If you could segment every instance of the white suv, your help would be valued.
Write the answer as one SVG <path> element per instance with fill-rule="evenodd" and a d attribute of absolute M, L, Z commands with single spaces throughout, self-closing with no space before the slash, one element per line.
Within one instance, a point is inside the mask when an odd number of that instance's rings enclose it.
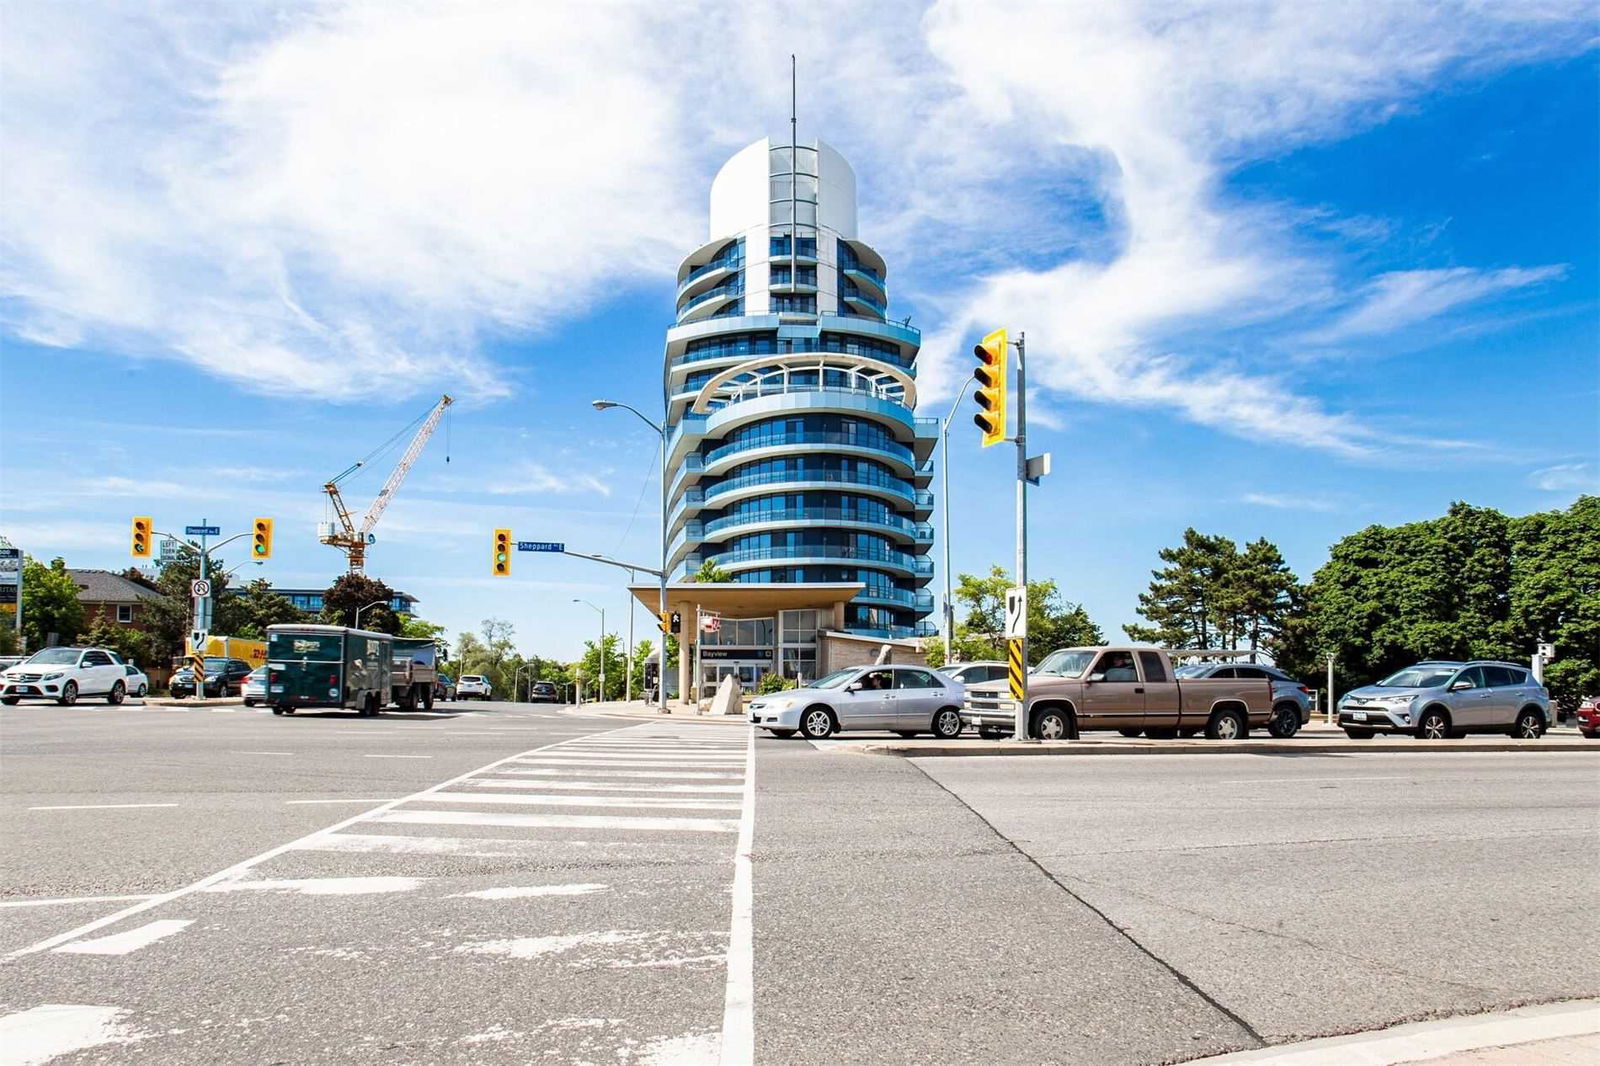
<path fill-rule="evenodd" d="M 127 693 L 127 667 L 116 653 L 100 648 L 59 647 L 41 650 L 28 659 L 0 673 L 0 704 L 15 705 L 23 698 L 50 699 L 63 706 L 75 704 L 80 696 L 101 695 L 112 705 L 122 703 Z"/>
<path fill-rule="evenodd" d="M 462 675 L 459 680 L 457 686 L 457 699 L 475 698 L 488 701 L 491 697 L 491 686 L 487 677 L 480 675 Z"/>

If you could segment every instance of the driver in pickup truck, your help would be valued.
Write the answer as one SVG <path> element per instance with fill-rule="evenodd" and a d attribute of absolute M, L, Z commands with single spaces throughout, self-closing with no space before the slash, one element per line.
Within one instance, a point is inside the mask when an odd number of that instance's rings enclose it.
<path fill-rule="evenodd" d="M 1110 653 L 1102 660 L 1101 671 L 1106 681 L 1138 681 L 1132 655 L 1123 651 L 1118 653 Z"/>

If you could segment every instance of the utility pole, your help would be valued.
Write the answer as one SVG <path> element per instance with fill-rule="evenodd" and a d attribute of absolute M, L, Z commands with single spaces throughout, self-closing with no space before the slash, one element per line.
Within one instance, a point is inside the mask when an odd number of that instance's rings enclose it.
<path fill-rule="evenodd" d="M 1029 477 L 1029 465 L 1026 446 L 1026 394 L 1025 333 L 1020 333 L 1014 344 L 1017 356 L 1017 416 L 1015 437 L 1017 462 L 1016 489 L 1016 587 L 1021 590 L 1022 604 L 1020 636 L 1011 638 L 1008 643 L 1008 654 L 1011 660 L 1012 694 L 1016 704 L 1014 727 L 1015 739 L 1029 740 L 1027 716 L 1028 680 L 1028 642 L 1026 621 L 1027 559 L 1027 489 Z M 1017 662 L 1020 662 L 1020 687 L 1018 683 Z"/>
<path fill-rule="evenodd" d="M 944 600 L 942 613 L 944 656 L 946 664 L 957 661 L 954 651 L 953 636 L 955 608 L 953 602 L 953 579 L 951 567 L 950 470 L 949 427 L 974 379 L 967 378 L 949 413 L 944 419 L 941 433 L 943 497 L 942 503 L 943 509 L 942 535 L 944 543 L 943 575 L 944 579 Z"/>

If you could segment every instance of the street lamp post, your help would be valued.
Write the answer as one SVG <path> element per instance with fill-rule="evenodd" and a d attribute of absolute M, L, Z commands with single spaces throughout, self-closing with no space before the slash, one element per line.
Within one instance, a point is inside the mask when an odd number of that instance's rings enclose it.
<path fill-rule="evenodd" d="M 378 600 L 357 608 L 355 612 L 355 623 L 353 628 L 360 629 L 360 616 L 362 612 L 376 606 L 380 606 L 387 603 L 387 600 Z"/>
<path fill-rule="evenodd" d="M 946 664 L 956 661 L 953 644 L 954 613 L 951 564 L 950 490 L 950 466 L 949 431 L 950 425 L 975 378 L 968 376 L 949 413 L 943 421 L 941 437 L 943 496 L 943 526 L 942 533 L 944 544 L 943 574 L 945 590 L 942 616 L 943 628 L 944 656 Z"/>
<path fill-rule="evenodd" d="M 604 642 L 606 633 L 605 628 L 605 613 L 604 609 L 593 604 L 586 600 L 575 598 L 571 602 L 584 603 L 599 613 L 601 626 L 599 643 L 597 645 L 599 664 L 599 679 L 598 700 L 603 701 L 605 697 L 606 687 L 605 677 L 606 673 Z"/>
<path fill-rule="evenodd" d="M 663 385 L 664 418 L 659 425 L 629 404 L 606 400 L 591 401 L 595 409 L 603 411 L 615 407 L 630 411 L 659 435 L 661 444 L 660 483 L 660 563 L 658 609 L 658 618 L 668 618 L 668 516 L 667 511 L 668 489 L 668 462 L 669 436 L 666 421 L 666 394 L 664 380 Z M 666 713 L 666 677 L 665 636 L 664 630 L 657 689 L 659 711 Z"/>

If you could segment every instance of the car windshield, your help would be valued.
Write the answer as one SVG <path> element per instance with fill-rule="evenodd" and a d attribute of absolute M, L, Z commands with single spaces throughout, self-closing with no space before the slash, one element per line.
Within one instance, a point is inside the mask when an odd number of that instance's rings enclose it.
<path fill-rule="evenodd" d="M 833 672 L 803 687 L 817 689 L 832 689 L 841 688 L 856 676 L 859 668 L 848 668 Z"/>
<path fill-rule="evenodd" d="M 252 680 L 265 680 L 267 673 L 267 667 L 258 667 L 251 671 L 249 678 Z"/>
<path fill-rule="evenodd" d="M 1095 656 L 1094 651 L 1080 650 L 1058 650 L 1047 656 L 1032 672 L 1042 674 L 1067 677 L 1080 677 L 1088 667 Z"/>
<path fill-rule="evenodd" d="M 207 670 L 224 670 L 228 665 L 230 660 L 220 657 L 207 657 L 204 662 Z"/>
<path fill-rule="evenodd" d="M 80 653 L 77 649 L 61 648 L 43 649 L 27 660 L 30 664 L 47 665 L 66 665 L 75 664 L 78 660 Z"/>
<path fill-rule="evenodd" d="M 1377 687 L 1431 688 L 1441 686 L 1455 673 L 1458 667 L 1451 665 L 1420 665 L 1403 669 L 1376 683 Z"/>

